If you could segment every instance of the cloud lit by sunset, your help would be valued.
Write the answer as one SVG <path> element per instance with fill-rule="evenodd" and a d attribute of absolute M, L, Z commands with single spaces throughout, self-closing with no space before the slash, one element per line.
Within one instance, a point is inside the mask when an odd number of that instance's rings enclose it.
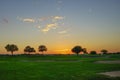
<path fill-rule="evenodd" d="M 35 20 L 31 18 L 27 18 L 22 20 L 24 21 L 22 22 L 35 22 Z"/>
<path fill-rule="evenodd" d="M 44 32 L 46 32 L 50 30 L 51 29 L 56 29 L 57 25 L 58 24 L 55 23 L 51 24 L 47 24 L 45 28 L 41 30 Z"/>
<path fill-rule="evenodd" d="M 56 20 L 60 20 L 64 19 L 64 17 L 58 16 L 54 16 L 55 21 Z"/>

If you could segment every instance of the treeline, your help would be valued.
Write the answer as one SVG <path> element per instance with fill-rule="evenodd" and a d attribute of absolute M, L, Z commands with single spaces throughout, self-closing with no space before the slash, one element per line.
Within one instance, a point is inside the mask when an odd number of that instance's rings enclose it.
<path fill-rule="evenodd" d="M 90 51 L 90 53 L 88 53 L 86 48 L 82 48 L 82 47 L 78 45 L 76 46 L 75 46 L 70 50 L 77 55 L 80 55 L 78 54 L 82 52 L 84 54 L 97 54 L 97 52 L 95 51 Z M 16 46 L 18 45 L 12 44 L 7 44 L 5 47 L 5 50 L 6 48 L 7 52 L 11 52 L 12 56 L 13 54 L 13 52 L 17 51 L 20 49 Z M 26 46 L 24 49 L 24 53 L 26 54 L 35 53 L 36 51 L 33 47 L 29 46 Z M 47 47 L 45 45 L 41 45 L 39 46 L 38 47 L 38 51 L 42 53 L 43 54 L 46 50 L 47 52 Z M 103 49 L 99 52 L 101 52 L 101 54 L 108 54 L 108 51 L 105 49 Z M 118 54 L 120 54 L 120 52 L 115 53 Z"/>
<path fill-rule="evenodd" d="M 20 49 L 16 46 L 18 45 L 12 44 L 8 44 L 5 46 L 5 50 L 6 48 L 7 52 L 11 52 L 12 56 L 14 51 L 18 51 Z M 24 49 L 24 53 L 27 54 L 29 54 L 33 52 L 35 53 L 36 51 L 33 47 L 29 46 L 26 46 Z M 44 51 L 47 51 L 47 47 L 45 45 L 41 45 L 38 47 L 38 51 L 41 52 L 42 52 L 42 55 Z"/>

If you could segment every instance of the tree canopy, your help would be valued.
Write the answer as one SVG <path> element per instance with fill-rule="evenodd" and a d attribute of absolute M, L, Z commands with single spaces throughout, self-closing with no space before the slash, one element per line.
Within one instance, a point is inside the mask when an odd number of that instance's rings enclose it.
<path fill-rule="evenodd" d="M 16 45 L 12 44 L 7 44 L 5 47 L 5 50 L 6 48 L 7 52 L 11 52 L 12 56 L 14 51 L 18 51 L 18 47 Z"/>
<path fill-rule="evenodd" d="M 88 53 L 86 48 L 83 48 L 82 51 L 85 55 L 86 54 Z"/>
<path fill-rule="evenodd" d="M 90 51 L 90 54 L 97 54 L 97 52 L 95 51 Z"/>
<path fill-rule="evenodd" d="M 47 51 L 47 47 L 45 45 L 41 45 L 38 47 L 38 51 L 44 53 L 42 52 Z"/>
<path fill-rule="evenodd" d="M 107 54 L 108 51 L 104 49 L 101 50 L 101 51 L 103 54 Z"/>
<path fill-rule="evenodd" d="M 32 52 L 36 52 L 35 49 L 29 46 L 26 46 L 24 50 L 24 52 L 28 52 L 30 54 Z"/>
<path fill-rule="evenodd" d="M 84 50 L 82 48 L 81 46 L 76 46 L 74 47 L 73 47 L 71 51 L 77 54 L 77 55 Z"/>

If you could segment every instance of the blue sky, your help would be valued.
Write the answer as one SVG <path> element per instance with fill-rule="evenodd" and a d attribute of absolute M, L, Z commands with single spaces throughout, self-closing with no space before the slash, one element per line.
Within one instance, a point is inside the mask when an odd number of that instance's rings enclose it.
<path fill-rule="evenodd" d="M 73 46 L 78 45 L 82 45 L 80 46 L 85 47 L 89 50 L 87 51 L 95 50 L 99 52 L 100 50 L 104 48 L 111 52 L 119 51 L 120 45 L 119 40 L 120 42 L 120 36 L 119 38 L 120 30 L 120 0 L 0 0 L 0 44 L 1 42 L 0 48 L 0 52 L 5 54 L 6 50 L 4 48 L 5 45 L 9 43 L 10 44 L 14 43 L 14 44 L 18 45 L 19 49 L 19 52 L 22 52 L 25 46 L 29 45 L 33 47 L 37 50 L 37 47 L 42 44 L 45 44 L 49 49 L 48 53 L 54 52 L 55 53 L 61 53 L 70 52 L 70 50 Z"/>

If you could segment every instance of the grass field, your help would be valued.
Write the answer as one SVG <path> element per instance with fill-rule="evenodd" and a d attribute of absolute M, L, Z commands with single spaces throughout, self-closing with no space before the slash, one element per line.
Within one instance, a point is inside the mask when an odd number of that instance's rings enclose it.
<path fill-rule="evenodd" d="M 7 56 L 9 55 L 0 56 L 0 80 L 120 80 L 120 77 L 111 77 L 103 75 L 97 74 L 101 72 L 114 71 L 120 71 L 120 64 L 107 64 L 95 63 L 96 61 L 107 60 L 120 60 L 120 54 L 112 54 L 110 55 L 78 55 L 80 56 L 72 55 L 25 55 Z"/>

